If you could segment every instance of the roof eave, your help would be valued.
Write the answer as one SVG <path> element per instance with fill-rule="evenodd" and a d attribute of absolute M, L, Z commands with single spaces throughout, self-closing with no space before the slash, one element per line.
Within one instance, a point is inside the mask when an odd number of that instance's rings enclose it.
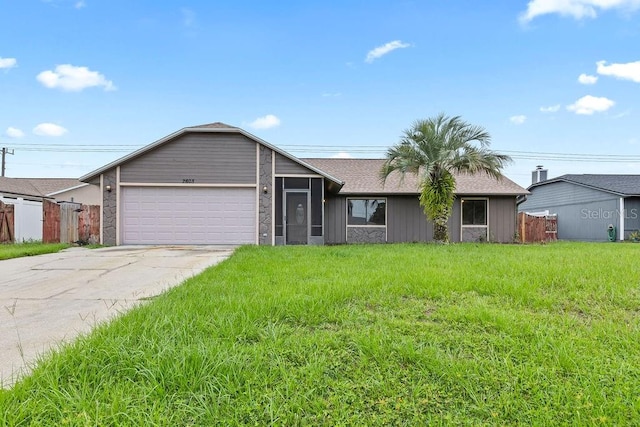
<path fill-rule="evenodd" d="M 582 183 L 563 177 L 558 177 L 548 180 L 544 181 L 530 185 L 527 189 L 529 192 L 533 188 L 548 184 L 560 182 L 564 182 L 595 190 L 604 192 L 622 197 L 631 197 L 636 195 L 624 193 L 591 185 Z"/>

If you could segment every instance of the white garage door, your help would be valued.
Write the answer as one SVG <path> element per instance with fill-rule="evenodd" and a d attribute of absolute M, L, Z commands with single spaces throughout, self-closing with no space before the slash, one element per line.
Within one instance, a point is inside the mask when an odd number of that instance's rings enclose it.
<path fill-rule="evenodd" d="M 123 187 L 121 195 L 121 235 L 123 244 L 239 244 L 256 242 L 256 205 L 255 188 L 185 188 L 163 187 Z"/>

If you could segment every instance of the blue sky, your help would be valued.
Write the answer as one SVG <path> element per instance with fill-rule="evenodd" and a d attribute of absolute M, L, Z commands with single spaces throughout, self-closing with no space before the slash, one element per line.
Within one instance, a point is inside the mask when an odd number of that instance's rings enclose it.
<path fill-rule="evenodd" d="M 380 157 L 415 120 L 443 112 L 485 127 L 492 136 L 492 148 L 511 154 L 515 160 L 505 175 L 526 187 L 537 163 L 548 167 L 550 177 L 566 173 L 640 173 L 640 0 L 424 1 L 383 0 L 263 1 L 0 0 L 0 145 L 14 150 L 7 158 L 7 177 L 77 177 L 184 127 L 219 121 L 238 126 L 300 157 Z"/>

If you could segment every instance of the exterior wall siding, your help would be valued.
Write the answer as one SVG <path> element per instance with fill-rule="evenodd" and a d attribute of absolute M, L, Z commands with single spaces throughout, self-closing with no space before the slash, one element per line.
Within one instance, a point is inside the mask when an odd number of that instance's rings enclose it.
<path fill-rule="evenodd" d="M 75 202 L 87 205 L 99 205 L 101 197 L 99 183 L 96 185 L 91 184 L 78 188 L 58 193 L 54 196 L 55 200 L 59 202 L 62 201 Z"/>
<path fill-rule="evenodd" d="M 256 142 L 242 135 L 234 134 L 187 133 L 126 163 L 121 166 L 121 183 L 184 183 L 187 179 L 190 183 L 201 184 L 256 184 Z"/>
<path fill-rule="evenodd" d="M 324 223 L 325 244 L 337 244 L 346 243 L 346 197 L 342 196 L 327 197 L 325 200 L 324 212 L 325 210 Z"/>
<path fill-rule="evenodd" d="M 419 203 L 418 196 L 406 196 L 385 196 L 387 200 L 387 242 L 391 243 L 404 242 L 433 242 L 433 224 L 427 220 L 423 210 Z M 514 241 L 516 229 L 516 208 L 515 197 L 489 197 L 489 240 L 493 242 L 509 243 Z M 351 231 L 357 228 L 361 230 L 368 227 L 346 227 L 346 196 L 327 198 L 325 206 L 325 243 L 335 244 L 360 241 L 363 233 Z M 453 211 L 448 223 L 450 238 L 451 242 L 461 242 L 461 197 L 457 197 L 454 202 Z M 375 239 L 380 240 L 379 236 Z"/>
<path fill-rule="evenodd" d="M 259 203 L 258 209 L 259 215 L 259 245 L 271 245 L 273 232 L 272 221 L 273 188 L 272 163 L 272 159 L 273 151 L 265 146 L 260 145 L 259 150 L 260 163 L 259 166 L 259 187 L 258 185 Z M 266 192 L 263 191 L 263 187 L 267 188 Z"/>
<path fill-rule="evenodd" d="M 462 242 L 461 229 L 461 198 L 457 196 L 454 202 L 452 214 L 448 222 L 448 226 L 450 235 L 450 242 Z"/>
<path fill-rule="evenodd" d="M 316 173 L 289 159 L 279 153 L 275 153 L 275 164 L 276 174 L 281 175 L 285 175 L 289 174 L 293 175 L 302 174 L 307 175 L 312 174 L 316 175 Z"/>
<path fill-rule="evenodd" d="M 433 227 L 432 223 L 428 221 L 421 206 L 419 205 L 418 196 L 405 196 L 387 197 L 387 234 L 389 242 L 427 242 L 433 240 Z"/>
<path fill-rule="evenodd" d="M 517 208 L 515 195 L 507 197 L 491 197 L 489 200 L 489 232 L 488 238 L 490 242 L 495 242 L 506 243 L 515 242 L 516 238 L 517 219 L 516 212 Z"/>
<path fill-rule="evenodd" d="M 588 203 L 565 205 L 550 208 L 550 213 L 558 215 L 558 239 L 565 240 L 604 241 L 608 240 L 607 226 L 610 224 L 614 225 L 619 232 L 620 227 L 619 220 L 619 199 L 616 198 L 611 200 Z"/>
<path fill-rule="evenodd" d="M 518 210 L 526 212 L 538 212 L 548 210 L 550 214 L 558 214 L 558 240 L 603 241 L 608 241 L 607 226 L 612 223 L 620 234 L 619 196 L 605 192 L 565 182 L 557 182 L 533 188 L 526 201 L 519 205 Z M 634 224 L 625 219 L 625 234 L 628 227 Z"/>
<path fill-rule="evenodd" d="M 104 186 L 110 185 L 112 189 L 110 192 L 106 191 L 102 192 L 103 201 L 102 205 L 103 213 L 103 240 L 101 243 L 105 245 L 116 245 L 117 241 L 116 239 L 117 233 L 116 225 L 117 219 L 117 194 L 119 190 L 116 177 L 116 170 L 115 168 L 108 171 L 103 174 Z"/>
<path fill-rule="evenodd" d="M 576 205 L 606 200 L 617 199 L 617 196 L 604 192 L 566 182 L 557 182 L 535 187 L 531 190 L 532 194 L 528 195 L 526 201 L 520 204 L 518 208 L 519 211 L 532 212 L 544 211 L 550 207 L 557 207 L 567 205 Z"/>

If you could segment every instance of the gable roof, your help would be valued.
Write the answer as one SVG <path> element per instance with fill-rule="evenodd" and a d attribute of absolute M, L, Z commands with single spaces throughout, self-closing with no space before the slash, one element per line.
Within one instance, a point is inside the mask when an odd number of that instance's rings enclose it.
<path fill-rule="evenodd" d="M 79 180 L 74 178 L 16 178 L 0 177 L 0 193 L 7 193 L 15 195 L 20 195 L 40 197 L 45 197 L 57 192 L 75 187 L 81 184 Z"/>
<path fill-rule="evenodd" d="M 550 184 L 556 182 L 566 182 L 583 186 L 598 190 L 607 192 L 622 196 L 640 196 L 640 175 L 619 175 L 597 174 L 566 174 L 561 176 L 530 185 L 529 189 L 544 185 Z"/>
<path fill-rule="evenodd" d="M 113 168 L 125 163 L 150 151 L 183 135 L 187 133 L 238 133 L 262 145 L 307 168 L 329 180 L 337 190 L 344 184 L 341 180 L 316 167 L 257 137 L 247 132 L 240 128 L 235 127 L 219 122 L 187 127 L 186 127 L 137 150 L 100 168 L 80 177 L 80 181 L 87 182 L 98 177 L 103 173 Z"/>
<path fill-rule="evenodd" d="M 345 183 L 340 193 L 345 194 L 400 194 L 415 195 L 419 193 L 418 180 L 415 174 L 406 174 L 403 181 L 399 173 L 392 173 L 383 184 L 379 177 L 379 173 L 384 163 L 385 159 L 346 159 L 324 158 L 310 158 L 302 160 L 342 179 Z M 497 180 L 483 173 L 484 174 L 456 174 L 456 195 L 479 196 L 499 195 L 510 196 L 524 195 L 530 193 L 506 177 Z"/>

